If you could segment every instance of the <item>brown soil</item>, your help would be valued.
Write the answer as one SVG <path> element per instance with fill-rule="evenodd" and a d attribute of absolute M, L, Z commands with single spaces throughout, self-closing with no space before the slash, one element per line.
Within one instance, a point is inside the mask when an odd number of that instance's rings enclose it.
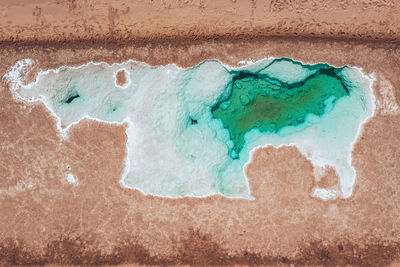
<path fill-rule="evenodd" d="M 23 103 L 13 98 L 4 80 L 0 87 L 0 265 L 71 264 L 95 265 L 106 264 L 214 264 L 321 265 L 396 266 L 400 259 L 400 208 L 397 202 L 400 197 L 400 114 L 390 111 L 386 91 L 393 90 L 392 103 L 400 100 L 400 49 L 397 40 L 398 28 L 397 1 L 336 1 L 328 4 L 324 1 L 310 1 L 301 5 L 301 1 L 267 1 L 259 7 L 260 1 L 252 1 L 250 5 L 234 2 L 229 6 L 233 11 L 221 11 L 225 17 L 216 12 L 220 3 L 201 1 L 197 3 L 143 1 L 134 8 L 122 8 L 123 1 L 95 4 L 90 1 L 42 1 L 23 5 L 17 1 L 6 1 L 10 8 L 0 11 L 0 35 L 4 41 L 0 46 L 0 76 L 20 58 L 33 58 L 36 62 L 35 70 L 53 68 L 66 64 L 75 66 L 91 61 L 120 62 L 133 59 L 155 65 L 173 63 L 185 67 L 192 66 L 208 58 L 215 58 L 234 66 L 241 60 L 284 56 L 310 63 L 325 62 L 337 66 L 347 64 L 360 67 L 367 73 L 374 72 L 377 79 L 374 87 L 377 99 L 377 114 L 366 124 L 353 152 L 353 164 L 357 171 L 356 191 L 348 200 L 322 201 L 309 196 L 314 185 L 312 165 L 295 147 L 258 149 L 246 170 L 254 201 L 220 197 L 169 199 L 144 195 L 137 191 L 122 188 L 118 181 L 124 165 L 126 135 L 124 126 L 108 125 L 86 119 L 71 128 L 67 140 L 58 136 L 55 120 L 41 103 Z M 277 25 L 275 31 L 283 32 L 301 18 L 303 26 L 298 26 L 304 38 L 296 37 L 293 29 L 286 32 L 293 37 L 278 37 L 255 31 L 259 25 Z M 327 176 L 320 181 L 320 186 L 334 186 L 337 178 L 333 171 L 328 171 Z M 330 30 L 343 28 L 350 34 L 333 33 L 334 38 L 314 37 Z M 70 171 L 79 181 L 78 185 L 69 184 L 65 178 Z M 36 9 L 34 19 L 27 15 L 31 9 Z M 109 20 L 108 28 L 103 23 L 105 14 Z M 196 5 L 200 6 L 196 16 L 192 12 Z M 147 6 L 160 5 L 150 11 Z M 164 10 L 165 3 L 173 7 Z M 53 18 L 47 8 L 53 8 Z M 339 40 L 342 35 L 351 38 Z M 383 40 L 375 40 L 375 34 Z M 246 16 L 237 16 L 246 11 Z"/>
<path fill-rule="evenodd" d="M 117 72 L 116 77 L 116 84 L 119 86 L 124 86 L 126 83 L 127 82 L 126 77 L 126 72 L 123 70 L 121 70 Z"/>
<path fill-rule="evenodd" d="M 179 37 L 195 39 L 200 37 L 237 36 L 249 34 L 261 36 L 316 36 L 323 37 L 381 39 L 379 40 L 398 39 L 400 35 L 400 18 L 398 14 L 400 3 L 394 0 L 314 0 L 310 1 L 298 0 L 186 0 L 101 0 L 97 1 L 61 0 L 36 0 L 32 1 L 16 0 L 2 0 L 2 9 L 0 13 L 0 40 L 53 40 L 112 39 L 119 40 L 172 38 Z"/>

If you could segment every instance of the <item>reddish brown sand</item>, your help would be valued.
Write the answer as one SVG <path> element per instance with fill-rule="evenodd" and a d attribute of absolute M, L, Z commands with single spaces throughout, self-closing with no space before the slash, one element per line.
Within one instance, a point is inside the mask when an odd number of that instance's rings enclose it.
<path fill-rule="evenodd" d="M 220 36 L 242 36 L 246 34 L 269 36 L 318 36 L 323 37 L 379 39 L 383 40 L 400 38 L 400 18 L 399 14 L 400 2 L 395 0 L 231 0 L 95 0 L 2 0 L 0 14 L 0 40 L 31 40 L 122 39 L 130 40 L 134 39 L 185 38 L 196 39 L 203 36 L 215 37 Z"/>
<path fill-rule="evenodd" d="M 126 77 L 126 72 L 123 70 L 121 70 L 117 72 L 116 77 L 116 84 L 119 86 L 124 86 L 126 83 L 127 82 Z"/>
<path fill-rule="evenodd" d="M 374 86 L 377 102 L 377 114 L 366 124 L 353 152 L 353 164 L 358 172 L 355 193 L 350 199 L 324 202 L 310 196 L 314 182 L 312 165 L 295 147 L 257 149 L 251 164 L 246 169 L 254 201 L 224 198 L 220 196 L 201 198 L 168 199 L 143 195 L 138 191 L 122 188 L 118 181 L 124 166 L 126 136 L 124 130 L 126 126 L 108 125 L 86 119 L 71 128 L 67 139 L 62 139 L 57 133 L 55 120 L 42 104 L 29 104 L 13 99 L 4 80 L 0 87 L 0 265 L 54 264 L 88 264 L 92 265 L 132 263 L 151 264 L 287 264 L 324 265 L 397 266 L 400 259 L 400 114 L 388 112 L 386 90 L 392 85 L 395 91 L 393 101 L 400 100 L 400 50 L 398 40 L 391 41 L 353 40 L 335 40 L 327 38 L 311 38 L 254 36 L 250 24 L 243 36 L 231 39 L 226 36 L 210 39 L 205 35 L 197 41 L 181 39 L 179 35 L 175 40 L 158 38 L 138 41 L 94 40 L 38 42 L 3 42 L 0 46 L 0 76 L 18 60 L 29 57 L 37 61 L 35 70 L 53 68 L 66 64 L 79 65 L 91 61 L 121 62 L 131 58 L 154 65 L 175 63 L 183 67 L 192 66 L 207 58 L 215 58 L 233 66 L 240 60 L 285 56 L 305 62 L 325 62 L 338 66 L 345 64 L 361 67 L 367 73 L 375 72 L 377 80 Z M 387 3 L 364 12 L 391 14 L 397 10 L 391 1 L 352 1 L 348 6 L 363 6 L 366 2 Z M 332 169 L 317 184 L 328 188 L 336 185 L 338 179 Z M 3 37 L 11 36 L 12 30 L 21 29 L 27 41 L 32 28 L 9 26 L 5 32 L 3 23 Z M 394 20 L 381 28 L 390 32 L 400 24 Z M 71 171 L 79 182 L 76 186 L 67 182 L 66 177 Z M 285 5 L 283 1 L 271 1 L 271 10 Z M 73 14 L 78 1 L 60 2 L 70 6 Z M 141 27 L 131 26 L 140 33 L 146 33 L 148 29 Z M 46 40 L 47 31 L 38 29 L 39 36 Z M 378 23 L 370 17 L 365 27 Z M 287 8 L 286 13 L 297 14 L 294 9 Z M 123 14 L 110 8 L 109 14 Z M 319 7 L 325 1 L 312 1 Z M 123 27 L 113 19 L 115 27 Z M 30 18 L 20 18 L 28 24 Z M 347 19 L 346 12 L 338 13 Z M 377 32 L 380 26 L 369 29 Z M 309 11 L 299 10 L 303 15 Z M 394 31 L 393 39 L 399 31 Z"/>

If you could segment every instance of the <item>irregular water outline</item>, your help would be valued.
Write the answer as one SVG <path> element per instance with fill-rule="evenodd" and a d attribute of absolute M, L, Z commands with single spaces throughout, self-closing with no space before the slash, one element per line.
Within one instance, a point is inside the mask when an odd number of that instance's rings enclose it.
<path fill-rule="evenodd" d="M 8 82 L 8 86 L 14 99 L 27 103 L 35 103 L 40 102 L 44 104 L 46 108 L 56 120 L 56 126 L 62 140 L 69 139 L 68 132 L 71 127 L 78 124 L 85 119 L 92 120 L 103 123 L 120 126 L 126 124 L 129 126 L 125 128 L 125 133 L 128 138 L 127 130 L 133 125 L 128 116 L 121 122 L 114 122 L 106 121 L 85 115 L 77 121 L 69 124 L 63 129 L 61 125 L 61 119 L 50 107 L 45 98 L 41 95 L 39 99 L 31 100 L 22 96 L 17 93 L 18 87 L 30 88 L 37 84 L 41 77 L 52 72 L 56 74 L 65 69 L 79 70 L 92 65 L 96 66 L 105 65 L 108 67 L 120 66 L 121 68 L 114 73 L 115 76 L 119 70 L 124 69 L 128 74 L 129 72 L 121 66 L 133 63 L 140 65 L 144 65 L 152 68 L 173 66 L 180 70 L 186 70 L 195 68 L 209 61 L 215 61 L 219 63 L 228 71 L 238 71 L 251 65 L 259 63 L 266 60 L 271 60 L 262 70 L 266 68 L 278 59 L 287 59 L 293 62 L 299 63 L 303 65 L 311 65 L 326 64 L 335 68 L 342 68 L 347 67 L 355 69 L 360 73 L 363 78 L 369 81 L 369 86 L 367 89 L 370 94 L 372 105 L 371 115 L 366 117 L 358 126 L 356 138 L 351 144 L 350 149 L 349 165 L 357 173 L 352 163 L 352 154 L 354 147 L 361 135 L 365 124 L 376 115 L 376 101 L 375 92 L 373 85 L 376 80 L 374 72 L 368 75 L 363 73 L 361 67 L 345 65 L 338 67 L 325 62 L 312 63 L 300 61 L 285 57 L 276 58 L 271 56 L 254 61 L 251 59 L 238 61 L 238 64 L 246 63 L 241 66 L 230 66 L 217 59 L 206 59 L 192 67 L 184 68 L 179 66 L 174 63 L 170 63 L 165 65 L 152 65 L 132 59 L 119 63 L 116 62 L 111 64 L 102 61 L 98 62 L 89 61 L 85 64 L 77 66 L 73 66 L 63 65 L 55 69 L 49 69 L 44 71 L 40 70 L 37 74 L 34 81 L 24 86 L 22 77 L 12 78 L 9 74 L 13 71 L 18 71 L 17 65 L 25 61 L 28 64 L 22 65 L 17 74 L 21 74 L 22 68 L 31 66 L 35 61 L 29 58 L 25 58 L 17 61 L 14 65 L 9 68 L 2 78 Z M 250 198 L 226 196 L 219 192 L 200 196 L 192 196 L 188 195 L 181 197 L 174 197 L 154 195 L 150 193 L 146 193 L 139 188 L 126 185 L 123 181 L 130 169 L 128 141 L 127 139 L 125 146 L 126 147 L 125 166 L 120 177 L 119 182 L 122 187 L 140 191 L 142 194 L 165 198 L 176 199 L 188 197 L 195 198 L 204 198 L 217 195 L 232 199 L 254 200 L 255 199 L 251 194 L 251 188 L 249 184 L 249 180 L 245 173 L 245 168 L 252 162 L 255 151 L 261 148 L 272 146 L 277 149 L 284 146 L 299 148 L 294 143 L 277 145 L 267 144 L 254 147 L 250 152 L 248 161 L 243 165 L 242 169 L 250 194 Z M 313 167 L 318 165 L 313 163 L 312 158 L 303 153 L 299 150 L 301 154 L 305 156 L 311 163 Z M 357 176 L 353 185 L 353 190 L 357 179 Z M 351 197 L 355 194 L 352 193 L 347 199 Z"/>

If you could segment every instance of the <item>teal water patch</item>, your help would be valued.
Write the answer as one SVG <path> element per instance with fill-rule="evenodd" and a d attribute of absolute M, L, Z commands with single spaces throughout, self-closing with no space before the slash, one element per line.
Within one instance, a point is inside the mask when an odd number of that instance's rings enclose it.
<path fill-rule="evenodd" d="M 207 60 L 192 68 L 182 69 L 175 65 L 153 66 L 131 60 L 120 64 L 90 63 L 77 68 L 64 66 L 58 69 L 39 73 L 36 83 L 25 85 L 18 80 L 21 62 L 5 76 L 11 81 L 13 93 L 26 100 L 42 100 L 58 119 L 60 132 L 64 135 L 68 133 L 68 127 L 86 117 L 118 124 L 127 122 L 126 164 L 120 180 L 123 186 L 137 189 L 145 193 L 164 197 L 205 196 L 219 194 L 229 197 L 251 198 L 250 186 L 243 170 L 255 147 L 270 145 L 277 147 L 284 145 L 293 145 L 312 162 L 315 168 L 333 167 L 340 177 L 341 197 L 350 197 L 357 173 L 351 164 L 351 153 L 353 145 L 359 134 L 359 128 L 374 112 L 374 97 L 370 90 L 370 80 L 357 69 L 348 67 L 334 68 L 326 64 L 306 65 L 286 58 L 261 60 L 242 67 L 229 67 L 215 60 Z M 114 74 L 122 68 L 125 70 L 129 83 L 123 88 L 117 87 Z"/>
<path fill-rule="evenodd" d="M 244 137 L 250 130 L 257 128 L 261 133 L 268 132 L 276 133 L 284 127 L 289 126 L 295 126 L 304 123 L 307 115 L 312 114 L 321 117 L 326 110 L 328 98 L 333 103 L 343 96 L 349 95 L 349 91 L 335 72 L 333 68 L 328 69 L 324 68 L 318 70 L 313 74 L 307 77 L 305 80 L 290 84 L 272 78 L 264 74 L 243 72 L 245 71 L 234 72 L 232 82 L 230 85 L 230 92 L 229 97 L 218 102 L 212 109 L 212 113 L 215 118 L 221 120 L 225 128 L 228 129 L 230 137 L 234 145 L 230 152 L 231 158 L 237 158 L 244 145 Z"/>

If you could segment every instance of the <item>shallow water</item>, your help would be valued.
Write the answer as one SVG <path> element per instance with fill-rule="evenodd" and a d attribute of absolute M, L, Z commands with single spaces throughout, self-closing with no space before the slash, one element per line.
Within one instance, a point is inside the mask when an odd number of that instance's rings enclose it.
<path fill-rule="evenodd" d="M 301 81 L 290 84 L 271 78 L 265 74 L 239 72 L 233 77 L 230 94 L 228 98 L 220 101 L 213 107 L 212 113 L 215 118 L 221 119 L 224 126 L 229 132 L 230 138 L 234 144 L 231 154 L 232 158 L 237 158 L 245 142 L 244 138 L 245 134 L 256 127 L 260 132 L 270 132 L 275 133 L 287 126 L 296 126 L 305 122 L 306 116 L 312 113 L 320 117 L 326 110 L 326 101 L 331 101 L 333 103 L 343 96 L 349 95 L 349 91 L 335 73 L 333 68 L 327 69 L 323 68 L 314 74 Z"/>
<path fill-rule="evenodd" d="M 12 80 L 19 77 L 12 70 L 5 76 L 11 81 L 13 93 L 25 100 L 38 100 L 44 102 L 58 119 L 60 132 L 67 133 L 68 127 L 86 117 L 114 123 L 128 122 L 126 166 L 120 181 L 125 186 L 138 189 L 147 194 L 169 197 L 195 196 L 200 197 L 215 194 L 222 194 L 228 197 L 251 198 L 251 192 L 243 170 L 244 165 L 249 161 L 251 152 L 255 147 L 269 145 L 295 145 L 313 164 L 317 170 L 331 165 L 340 176 L 342 198 L 351 195 L 356 176 L 355 170 L 351 164 L 351 152 L 353 144 L 358 136 L 360 127 L 374 112 L 374 99 L 370 86 L 371 80 L 357 69 L 348 67 L 334 68 L 326 64 L 306 65 L 282 57 L 282 59 L 266 59 L 236 68 L 226 66 L 215 60 L 207 60 L 192 68 L 182 69 L 174 65 L 160 66 L 150 66 L 142 62 L 129 61 L 121 64 L 91 63 L 77 68 L 65 67 L 40 73 L 36 83 L 25 85 Z M 115 74 L 122 69 L 126 72 L 127 83 L 123 87 L 116 85 Z"/>

